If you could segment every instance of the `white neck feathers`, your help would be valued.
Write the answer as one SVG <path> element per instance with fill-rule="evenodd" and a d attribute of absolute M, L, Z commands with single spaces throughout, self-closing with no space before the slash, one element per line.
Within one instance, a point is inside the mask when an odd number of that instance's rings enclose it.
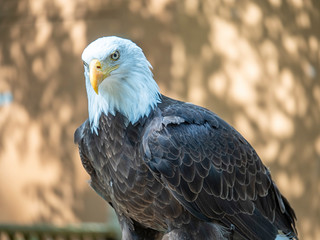
<path fill-rule="evenodd" d="M 160 101 L 160 95 L 158 87 L 152 76 L 149 66 L 147 69 L 142 69 L 132 72 L 128 75 L 116 74 L 107 78 L 101 84 L 99 88 L 99 96 L 95 93 L 88 79 L 86 80 L 86 84 L 88 99 L 88 103 L 89 119 L 92 131 L 96 132 L 99 127 L 99 121 L 102 113 L 106 115 L 110 114 L 114 115 L 120 113 L 126 118 L 127 122 L 134 124 L 141 118 L 148 115 Z"/>

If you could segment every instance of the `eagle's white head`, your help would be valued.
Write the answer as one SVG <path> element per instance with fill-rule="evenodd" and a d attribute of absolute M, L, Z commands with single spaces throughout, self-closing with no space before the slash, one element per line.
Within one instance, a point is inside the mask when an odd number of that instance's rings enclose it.
<path fill-rule="evenodd" d="M 136 44 L 129 40 L 112 36 L 110 37 L 102 37 L 89 44 L 82 53 L 82 58 L 84 65 L 88 103 L 89 118 L 92 131 L 97 132 L 99 125 L 99 121 L 101 113 L 114 115 L 118 112 L 127 118 L 127 121 L 133 124 L 138 121 L 141 117 L 147 116 L 150 112 L 160 101 L 160 95 L 158 86 L 153 78 L 150 64 L 144 55 L 142 50 Z"/>

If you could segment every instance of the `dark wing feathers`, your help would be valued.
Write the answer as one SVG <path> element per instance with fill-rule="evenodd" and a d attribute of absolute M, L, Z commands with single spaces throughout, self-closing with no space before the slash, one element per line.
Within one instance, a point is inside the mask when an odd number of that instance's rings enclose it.
<path fill-rule="evenodd" d="M 281 226 L 284 231 L 291 231 L 294 222 L 291 208 L 287 211 L 288 204 L 283 203 L 281 197 L 275 188 L 268 170 L 262 163 L 257 154 L 247 141 L 233 128 L 217 116 L 205 109 L 193 105 L 166 99 L 167 105 L 162 108 L 162 116 L 154 118 L 155 124 L 150 124 L 143 137 L 143 147 L 146 163 L 155 174 L 170 190 L 175 197 L 194 215 L 202 220 L 217 219 L 224 219 L 223 222 L 227 225 L 234 224 L 244 237 L 268 239 L 277 235 L 277 227 Z M 284 224 L 273 225 L 276 214 L 280 215 L 279 219 L 281 223 L 285 212 L 288 216 L 288 221 Z M 261 229 L 266 229 L 269 233 L 263 235 Z"/>
<path fill-rule="evenodd" d="M 258 172 L 255 168 L 255 164 L 251 158 L 255 158 L 260 161 L 257 155 L 250 152 L 243 158 L 240 167 L 232 163 L 234 159 L 232 152 L 228 153 L 227 144 L 224 138 L 221 138 L 221 129 L 213 128 L 207 124 L 202 125 L 183 123 L 179 125 L 168 125 L 159 132 L 149 136 L 148 145 L 149 149 L 157 149 L 157 151 L 152 153 L 152 157 L 149 161 L 149 165 L 156 169 L 165 177 L 165 181 L 169 184 L 176 187 L 175 191 L 184 192 L 188 198 L 196 198 L 198 193 L 202 189 L 212 196 L 218 197 L 224 199 L 235 200 L 233 194 L 234 190 L 242 200 L 255 200 L 255 190 L 251 189 L 257 187 L 263 196 L 268 193 L 261 184 L 255 185 L 255 175 L 260 175 L 259 178 L 264 179 L 263 183 L 271 181 L 266 174 L 265 168 Z M 233 141 L 240 146 L 237 139 L 231 137 L 229 141 Z M 187 136 L 184 141 L 181 140 L 180 135 Z M 203 145 L 208 145 L 207 149 L 202 148 Z M 216 130 L 216 134 L 209 133 Z M 177 147 L 176 151 L 170 150 Z M 212 154 L 212 149 L 217 150 Z M 249 148 L 245 144 L 243 148 Z M 213 154 L 213 159 L 209 156 Z M 202 167 L 202 160 L 203 164 L 206 168 Z M 191 190 L 196 188 L 196 192 Z M 208 135 L 212 135 L 209 139 Z M 177 180 L 179 176 L 180 182 Z M 161 152 L 158 147 L 161 147 Z"/>

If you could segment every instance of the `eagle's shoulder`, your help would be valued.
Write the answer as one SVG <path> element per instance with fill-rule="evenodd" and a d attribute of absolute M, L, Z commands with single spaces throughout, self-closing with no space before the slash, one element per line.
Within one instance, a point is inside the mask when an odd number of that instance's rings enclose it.
<path fill-rule="evenodd" d="M 161 112 L 163 118 L 166 125 L 168 124 L 168 119 L 173 119 L 173 125 L 178 118 L 180 123 L 185 122 L 185 123 L 201 125 L 207 123 L 212 127 L 217 128 L 224 122 L 219 116 L 207 109 L 187 102 L 183 102 L 178 100 L 172 99 L 163 95 L 162 96 L 162 102 L 158 106 Z"/>
<path fill-rule="evenodd" d="M 89 121 L 88 119 L 84 122 L 83 122 L 81 126 L 77 128 L 74 134 L 74 143 L 76 144 L 80 144 L 81 140 L 84 137 L 85 133 L 89 127 Z"/>

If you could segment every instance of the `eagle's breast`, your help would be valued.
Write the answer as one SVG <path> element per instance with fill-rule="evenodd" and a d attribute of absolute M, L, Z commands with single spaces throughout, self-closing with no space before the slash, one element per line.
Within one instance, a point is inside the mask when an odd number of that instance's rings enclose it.
<path fill-rule="evenodd" d="M 172 223 L 178 226 L 189 221 L 191 216 L 162 184 L 156 179 L 143 160 L 143 156 L 141 156 L 141 135 L 144 129 L 144 124 L 149 121 L 143 120 L 134 125 L 127 125 L 121 116 L 106 115 L 102 115 L 100 119 L 100 125 L 98 135 L 94 132 L 89 131 L 87 139 L 91 142 L 86 143 L 89 158 L 87 161 L 83 161 L 83 165 L 91 177 L 91 186 L 115 208 L 116 212 L 143 224 L 151 228 L 165 231 L 168 227 L 166 219 L 172 218 Z"/>

